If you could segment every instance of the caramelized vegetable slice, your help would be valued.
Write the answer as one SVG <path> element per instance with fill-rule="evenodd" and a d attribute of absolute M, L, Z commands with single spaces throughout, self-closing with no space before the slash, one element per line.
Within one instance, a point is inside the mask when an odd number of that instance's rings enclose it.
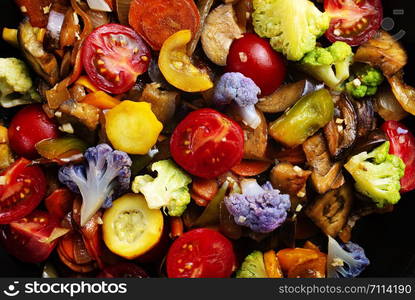
<path fill-rule="evenodd" d="M 305 211 L 308 217 L 325 233 L 335 238 L 345 225 L 348 219 L 353 202 L 353 195 L 352 188 L 347 184 L 336 190 L 332 190 L 323 195 L 318 197 L 311 205 L 307 206 Z"/>
<path fill-rule="evenodd" d="M 415 115 L 415 88 L 406 84 L 403 80 L 403 74 L 402 72 L 395 75 L 388 79 L 389 82 L 392 88 L 392 91 L 403 109 L 413 115 Z"/>

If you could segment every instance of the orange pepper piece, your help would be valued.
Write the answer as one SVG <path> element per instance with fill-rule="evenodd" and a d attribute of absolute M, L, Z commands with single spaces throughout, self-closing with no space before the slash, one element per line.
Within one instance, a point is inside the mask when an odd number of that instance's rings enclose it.
<path fill-rule="evenodd" d="M 84 98 L 82 98 L 81 102 L 89 104 L 94 106 L 100 109 L 110 109 L 116 106 L 122 102 L 102 91 L 97 91 L 92 93 L 87 94 Z"/>
<path fill-rule="evenodd" d="M 80 76 L 76 81 L 75 83 L 82 86 L 86 88 L 90 91 L 92 92 L 96 92 L 100 90 L 93 84 L 89 78 L 90 77 L 84 76 Z"/>
<path fill-rule="evenodd" d="M 307 261 L 319 258 L 321 252 L 314 250 L 310 249 L 298 248 L 287 248 L 281 250 L 277 252 L 277 257 L 281 265 L 282 270 L 286 273 L 292 268 Z"/>
<path fill-rule="evenodd" d="M 264 260 L 265 268 L 269 279 L 270 278 L 284 278 L 283 273 L 279 262 L 275 252 L 274 250 L 270 250 L 264 253 Z"/>

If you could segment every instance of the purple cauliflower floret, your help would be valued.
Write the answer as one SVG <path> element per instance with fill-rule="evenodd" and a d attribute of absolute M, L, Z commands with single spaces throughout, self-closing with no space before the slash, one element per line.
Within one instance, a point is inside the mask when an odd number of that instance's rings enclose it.
<path fill-rule="evenodd" d="M 333 238 L 329 236 L 327 268 L 328 270 L 328 276 L 332 278 L 336 278 L 340 277 L 351 278 L 356 277 L 361 274 L 366 267 L 371 263 L 366 256 L 363 248 L 357 244 L 350 242 L 343 244 L 344 243 L 339 243 Z"/>
<path fill-rule="evenodd" d="M 130 169 L 132 162 L 129 156 L 125 152 L 114 150 L 107 144 L 101 144 L 87 149 L 84 155 L 86 163 L 82 165 L 70 165 L 62 167 L 59 171 L 58 176 L 60 182 L 67 186 L 71 191 L 82 194 L 81 221 L 81 226 L 85 225 L 92 216 L 102 207 L 107 208 L 111 206 L 114 199 L 129 189 L 131 173 Z"/>
<path fill-rule="evenodd" d="M 236 72 L 228 72 L 223 75 L 218 82 L 215 87 L 213 96 L 213 100 L 216 105 L 224 105 L 229 104 L 233 101 L 236 103 L 244 123 L 253 129 L 257 128 L 261 121 L 260 117 L 255 109 L 255 105 L 258 101 L 258 96 L 261 92 L 260 88 L 256 85 L 254 81 L 240 73 Z"/>
<path fill-rule="evenodd" d="M 287 212 L 291 205 L 289 195 L 281 194 L 280 191 L 273 188 L 270 182 L 265 183 L 262 187 L 259 185 L 255 179 L 243 179 L 241 183 L 242 194 L 234 193 L 224 199 L 227 208 L 229 212 L 234 218 L 235 222 L 239 225 L 248 227 L 256 232 L 264 233 L 271 232 L 283 224 L 287 217 Z"/>

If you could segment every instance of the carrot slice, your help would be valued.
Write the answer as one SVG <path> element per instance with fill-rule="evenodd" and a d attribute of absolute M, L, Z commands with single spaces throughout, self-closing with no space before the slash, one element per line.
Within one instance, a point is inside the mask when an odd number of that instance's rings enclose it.
<path fill-rule="evenodd" d="M 248 160 L 242 160 L 242 161 L 231 169 L 231 171 L 240 176 L 256 176 L 264 172 L 271 167 L 271 163 L 266 161 Z"/>
<path fill-rule="evenodd" d="M 174 239 L 181 236 L 183 233 L 183 222 L 181 218 L 182 217 L 170 217 L 171 234 L 170 235 L 171 238 Z"/>
<path fill-rule="evenodd" d="M 278 259 L 274 250 L 270 250 L 264 253 L 264 262 L 266 271 L 268 275 L 268 278 L 284 278 L 283 273 L 280 265 Z"/>
<path fill-rule="evenodd" d="M 218 184 L 216 180 L 217 179 L 212 179 L 195 178 L 192 182 L 192 193 L 208 201 L 209 201 L 214 198 L 218 191 Z"/>
<path fill-rule="evenodd" d="M 134 30 L 143 37 L 152 48 L 157 51 L 160 50 L 162 45 L 166 39 L 175 33 L 181 30 L 187 29 L 191 30 L 193 35 L 197 32 L 200 25 L 200 17 L 198 9 L 193 0 L 135 0 L 131 2 L 129 14 L 129 23 Z"/>
<path fill-rule="evenodd" d="M 100 109 L 110 109 L 116 106 L 122 102 L 102 91 L 98 91 L 96 92 L 87 94 L 84 98 L 82 98 L 81 102 L 89 104 L 94 106 Z"/>

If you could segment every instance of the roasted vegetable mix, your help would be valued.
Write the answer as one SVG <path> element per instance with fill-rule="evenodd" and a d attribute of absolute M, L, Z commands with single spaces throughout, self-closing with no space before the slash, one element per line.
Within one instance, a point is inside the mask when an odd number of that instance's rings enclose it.
<path fill-rule="evenodd" d="M 378 0 L 319 1 L 303 0 L 266 0 L 214 1 L 173 0 L 91 1 L 15 0 L 24 16 L 18 28 L 3 28 L 2 39 L 22 52 L 22 57 L 0 57 L 0 245 L 11 255 L 24 262 L 45 265 L 44 276 L 96 277 L 245 278 L 292 278 L 357 277 L 370 265 L 370 254 L 354 241 L 353 228 L 361 217 L 373 213 L 390 213 L 405 193 L 415 189 L 415 139 L 409 128 L 399 122 L 415 114 L 415 89 L 404 82 L 403 69 L 408 60 L 405 50 L 389 33 L 379 30 L 383 4 Z"/>

